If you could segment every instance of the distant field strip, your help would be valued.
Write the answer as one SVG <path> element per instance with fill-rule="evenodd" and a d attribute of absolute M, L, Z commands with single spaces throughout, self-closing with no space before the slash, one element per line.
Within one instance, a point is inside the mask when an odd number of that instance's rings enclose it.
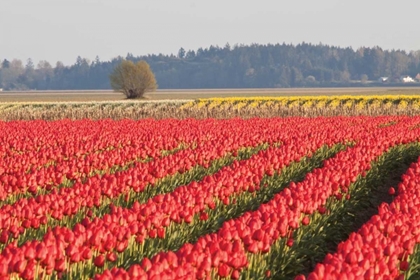
<path fill-rule="evenodd" d="M 418 95 L 330 95 L 281 97 L 283 96 L 251 97 L 229 97 L 223 98 L 219 97 L 209 98 L 190 99 L 134 100 L 107 101 L 95 102 L 91 101 L 87 102 L 10 102 L 0 103 L 0 120 L 25 120 L 42 119 L 46 120 L 71 119 L 102 119 L 107 118 L 111 119 L 176 118 L 180 119 L 191 118 L 228 118 L 239 117 L 243 118 L 260 117 L 277 117 L 300 116 L 310 117 L 323 116 L 349 116 L 366 115 L 370 116 L 391 115 L 420 115 L 420 94 Z"/>
<path fill-rule="evenodd" d="M 211 98 L 195 100 L 184 105 L 183 107 L 204 107 L 209 106 L 213 107 L 238 105 L 242 108 L 248 106 L 252 107 L 277 105 L 291 107 L 298 107 L 311 108 L 315 107 L 322 108 L 329 107 L 334 108 L 342 106 L 350 108 L 356 106 L 360 108 L 369 107 L 388 106 L 399 105 L 404 108 L 408 106 L 420 107 L 420 95 L 380 95 L 366 96 L 338 95 L 336 96 L 307 96 L 285 97 L 241 97 L 219 98 Z"/>

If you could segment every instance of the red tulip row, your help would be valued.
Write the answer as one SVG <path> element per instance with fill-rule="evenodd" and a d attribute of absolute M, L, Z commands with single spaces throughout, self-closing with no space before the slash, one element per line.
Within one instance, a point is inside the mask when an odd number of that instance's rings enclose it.
<path fill-rule="evenodd" d="M 27 165 L 20 165 L 23 167 L 14 172 L 9 171 L 0 175 L 0 199 L 4 199 L 8 198 L 12 201 L 16 201 L 16 194 L 24 193 L 28 193 L 32 196 L 38 194 L 40 189 L 44 193 L 45 189 L 49 190 L 61 184 L 67 179 L 73 180 L 91 175 L 99 171 L 105 172 L 111 168 L 126 166 L 140 159 L 145 159 L 148 157 L 158 157 L 162 151 L 158 149 L 166 148 L 175 149 L 177 145 L 182 144 L 184 148 L 194 145 L 218 145 L 211 139 L 218 139 L 226 133 L 221 130 L 211 131 L 206 134 L 190 130 L 190 137 L 175 137 L 183 140 L 177 144 L 175 141 L 166 141 L 152 150 L 151 147 L 145 146 L 140 150 L 138 140 L 126 139 L 125 144 L 116 149 L 106 150 L 99 153 L 88 153 L 84 150 L 77 152 L 75 157 L 69 157 L 66 155 L 61 157 L 57 156 L 53 160 L 44 154 L 44 157 L 50 159 L 46 164 L 39 166 L 34 159 L 15 158 L 9 157 L 20 164 L 27 162 Z M 14 166 L 10 161 L 4 161 L 5 166 Z M 238 134 L 238 127 L 233 127 L 232 133 Z M 42 154 L 42 150 L 37 153 L 33 150 L 31 154 Z M 145 138 L 143 134 L 140 140 Z M 185 142 L 186 139 L 191 142 Z M 57 150 L 59 154 L 62 151 Z M 29 168 L 29 172 L 25 171 Z"/>
<path fill-rule="evenodd" d="M 57 160 L 62 160 L 76 158 L 93 153 L 127 147 L 131 147 L 142 152 L 146 152 L 146 156 L 153 157 L 159 155 L 159 150 L 169 150 L 175 148 L 182 141 L 183 137 L 178 138 L 163 136 L 166 141 L 146 141 L 156 138 L 156 131 L 147 127 L 147 123 L 139 123 L 123 121 L 118 122 L 106 121 L 75 121 L 75 122 L 63 120 L 64 121 L 50 122 L 39 121 L 29 122 L 13 122 L 5 124 L 5 129 L 0 132 L 0 138 L 2 142 L 3 153 L 0 159 L 0 175 L 4 173 L 11 174 L 26 172 L 33 167 L 39 168 L 45 165 L 49 165 Z M 170 124 L 161 123 L 162 128 L 167 129 L 171 128 Z M 145 145 L 142 143 L 146 143 L 145 149 L 138 149 Z"/>
<path fill-rule="evenodd" d="M 76 134 L 76 139 L 66 139 L 66 145 L 56 147 L 57 142 L 60 143 L 64 139 L 55 139 L 54 146 L 40 147 L 38 151 L 34 150 L 12 157 L 13 156 L 5 157 L 0 164 L 0 198 L 5 199 L 20 193 L 28 193 L 35 195 L 38 189 L 42 190 L 50 189 L 63 183 L 66 179 L 74 179 L 86 176 L 93 172 L 101 171 L 105 171 L 113 167 L 123 166 L 140 159 L 159 156 L 162 149 L 166 148 L 175 149 L 178 144 L 174 141 L 166 141 L 164 145 L 159 145 L 154 149 L 150 149 L 154 144 L 139 150 L 140 140 L 145 137 L 137 136 L 141 139 L 136 139 L 125 137 L 121 137 L 122 141 L 117 142 L 113 141 L 111 145 L 106 147 L 100 146 L 103 150 L 96 149 L 101 143 L 98 134 L 102 134 L 103 139 L 107 139 L 107 135 L 103 128 L 104 124 L 100 125 L 100 130 L 91 127 L 97 123 L 76 122 L 76 127 L 80 128 L 79 133 L 86 133 L 86 129 L 95 129 L 96 134 L 91 133 L 88 137 L 82 134 Z M 70 155 L 67 146 L 76 145 L 82 143 L 92 144 L 89 148 L 81 149 Z M 46 137 L 51 141 L 55 138 L 56 134 L 50 130 Z M 110 129 L 118 127 L 114 126 L 109 128 L 108 132 L 116 133 Z M 191 145 L 191 143 L 186 143 L 182 142 L 183 145 Z M 54 128 L 61 123 L 57 123 L 53 126 Z M 27 126 L 19 127 L 22 130 Z M 92 145 L 96 141 L 100 143 Z M 41 162 L 37 161 L 41 158 Z"/>
<path fill-rule="evenodd" d="M 334 254 L 328 254 L 322 263 L 318 264 L 313 272 L 306 279 L 324 279 L 328 278 L 353 279 L 408 279 L 411 271 L 411 265 L 418 265 L 418 263 L 411 263 L 416 247 L 420 242 L 420 190 L 418 186 L 420 182 L 420 157 L 417 162 L 413 163 L 403 176 L 396 193 L 394 188 L 390 188 L 390 193 L 397 195 L 391 204 L 383 203 L 378 210 L 378 214 L 374 216 L 357 231 L 352 233 L 346 241 L 339 244 Z"/>
<path fill-rule="evenodd" d="M 3 199 L 3 205 L 7 203 L 14 202 L 21 197 L 29 197 L 47 193 L 53 189 L 61 186 L 66 187 L 71 186 L 74 180 L 87 178 L 98 173 L 107 173 L 115 170 L 122 169 L 137 162 L 145 159 L 143 154 L 139 153 L 124 148 L 119 150 L 106 151 L 100 154 L 90 154 L 83 157 L 68 159 L 55 160 L 53 164 L 45 166 L 41 168 L 31 168 L 30 173 L 8 174 L 2 175 L 0 179 L 0 199 Z"/>
<path fill-rule="evenodd" d="M 140 265 L 134 265 L 127 271 L 120 269 L 114 269 L 96 277 L 98 279 L 125 275 L 131 278 L 143 276 L 156 279 L 170 278 L 168 279 L 183 278 L 195 279 L 209 277 L 214 269 L 220 277 L 239 277 L 241 270 L 247 267 L 250 262 L 259 265 L 258 259 L 261 254 L 269 252 L 272 245 L 280 238 L 286 238 L 296 229 L 311 222 L 308 216 L 316 211 L 322 211 L 327 199 L 333 196 L 340 198 L 346 191 L 350 184 L 370 168 L 370 162 L 379 156 L 395 144 L 412 142 L 418 140 L 418 130 L 407 131 L 407 127 L 414 123 L 408 123 L 372 132 L 358 142 L 355 146 L 337 154 L 334 158 L 328 160 L 324 163 L 324 167 L 308 174 L 305 181 L 296 184 L 292 183 L 289 188 L 285 189 L 273 198 L 269 203 L 261 205 L 257 211 L 246 213 L 237 219 L 226 222 L 217 233 L 201 236 L 195 245 L 186 244 L 176 252 L 166 252 L 158 254 L 150 260 L 145 258 Z"/>

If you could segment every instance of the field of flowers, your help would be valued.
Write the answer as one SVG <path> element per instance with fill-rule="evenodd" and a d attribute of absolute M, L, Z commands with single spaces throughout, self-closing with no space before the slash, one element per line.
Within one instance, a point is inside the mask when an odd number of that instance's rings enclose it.
<path fill-rule="evenodd" d="M 420 275 L 420 181 L 420 116 L 343 117 L 223 119 L 103 120 L 16 121 L 0 122 L 0 279 L 328 279 L 419 279 Z"/>
<path fill-rule="evenodd" d="M 375 116 L 379 115 L 412 114 L 418 114 L 420 110 L 420 99 L 418 95 L 367 95 L 363 96 L 351 95 L 339 95 L 335 96 L 299 96 L 277 97 L 251 97 L 215 98 L 199 99 L 183 104 L 180 108 L 194 110 L 205 108 L 212 110 L 220 110 L 220 109 L 238 112 L 244 111 L 250 114 L 265 112 L 276 112 L 281 115 L 302 116 L 321 116 L 356 115 L 371 115 Z"/>
<path fill-rule="evenodd" d="M 0 120 L 6 121 L 19 120 L 33 120 L 37 119 L 48 120 L 73 119 L 104 119 L 108 118 L 116 120 L 125 119 L 139 119 L 150 118 L 159 119 L 172 118 L 183 119 L 194 118 L 198 119 L 213 118 L 217 119 L 262 117 L 266 118 L 277 117 L 307 117 L 330 116 L 370 116 L 403 115 L 409 116 L 420 115 L 420 98 L 418 93 L 414 95 L 348 95 L 311 96 L 255 97 L 204 98 L 186 100 L 133 100 L 86 102 L 0 102 Z"/>

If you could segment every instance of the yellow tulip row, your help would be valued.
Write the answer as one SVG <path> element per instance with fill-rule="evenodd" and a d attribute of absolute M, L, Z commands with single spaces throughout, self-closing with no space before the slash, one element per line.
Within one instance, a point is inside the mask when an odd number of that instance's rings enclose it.
<path fill-rule="evenodd" d="M 340 107 L 361 109 L 366 107 L 375 108 L 397 106 L 402 109 L 411 106 L 416 108 L 420 108 L 420 96 L 416 95 L 380 95 L 358 96 L 350 96 L 343 95 L 339 96 L 307 96 L 285 97 L 237 97 L 200 99 L 186 103 L 180 107 L 183 109 L 189 108 L 199 109 L 204 107 L 209 109 L 229 107 L 237 109 L 245 108 L 259 108 L 276 107 L 278 106 L 292 108 L 336 108 Z"/>

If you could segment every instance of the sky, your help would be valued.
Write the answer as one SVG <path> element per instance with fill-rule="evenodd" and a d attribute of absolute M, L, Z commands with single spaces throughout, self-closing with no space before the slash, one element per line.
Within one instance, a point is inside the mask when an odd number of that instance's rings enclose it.
<path fill-rule="evenodd" d="M 58 60 L 69 66 L 75 63 L 77 56 L 91 60 L 98 56 L 101 61 L 106 61 L 118 56 L 126 56 L 128 52 L 136 56 L 151 54 L 176 54 L 180 48 L 196 50 L 201 47 L 206 49 L 211 45 L 223 47 L 228 42 L 232 47 L 236 44 L 268 44 L 285 43 L 298 44 L 303 42 L 353 48 L 378 46 L 384 49 L 420 50 L 420 41 L 418 21 L 420 10 L 420 0 L 389 1 L 365 0 L 342 1 L 336 0 L 258 0 L 176 0 L 0 0 L 0 59 L 20 59 L 25 63 L 29 57 L 37 64 L 41 60 L 45 60 L 54 65 Z"/>

